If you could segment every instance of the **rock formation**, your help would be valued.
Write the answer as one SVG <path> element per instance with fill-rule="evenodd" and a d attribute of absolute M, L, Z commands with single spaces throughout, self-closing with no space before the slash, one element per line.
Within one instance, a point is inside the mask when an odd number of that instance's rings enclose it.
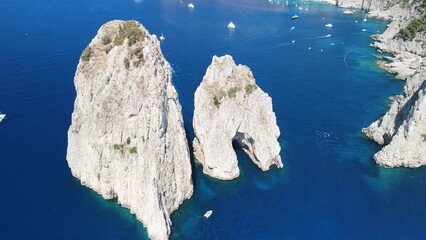
<path fill-rule="evenodd" d="M 111 21 L 102 26 L 96 36 L 82 54 L 75 76 L 75 84 L 77 95 L 72 116 L 72 122 L 68 134 L 67 161 L 74 177 L 81 179 L 81 183 L 95 190 L 106 199 L 116 198 L 119 204 L 129 209 L 146 226 L 150 239 L 167 239 L 170 233 L 171 225 L 170 215 L 186 199 L 191 197 L 193 190 L 191 179 L 191 169 L 188 145 L 184 130 L 180 104 L 177 93 L 171 82 L 171 68 L 161 52 L 160 44 L 155 35 L 150 35 L 144 27 L 135 21 Z"/>
<path fill-rule="evenodd" d="M 371 0 L 350 0 L 346 1 L 330 0 L 317 0 L 345 7 L 363 8 L 370 10 L 367 15 L 370 17 L 390 21 L 386 31 L 382 34 L 373 35 L 374 42 L 371 46 L 377 49 L 377 51 L 391 54 L 391 56 L 382 56 L 378 61 L 379 66 L 399 78 L 407 81 L 403 91 L 400 95 L 393 97 L 390 110 L 381 118 L 362 130 L 367 136 L 385 147 L 373 157 L 378 164 L 388 167 L 418 167 L 426 164 L 426 107 L 425 103 L 426 67 L 426 53 L 425 49 L 426 43 L 426 33 L 423 25 L 426 20 L 426 2 L 413 0 L 403 1 L 397 1 L 385 0 L 381 1 Z"/>
<path fill-rule="evenodd" d="M 426 164 L 426 101 L 424 96 L 426 89 L 426 71 L 425 32 L 417 32 L 412 39 L 404 39 L 400 32 L 411 24 L 415 23 L 416 19 L 425 19 L 426 9 L 426 4 L 420 2 L 409 1 L 404 5 L 400 4 L 392 5 L 370 12 L 369 15 L 378 18 L 391 20 L 391 22 L 386 30 L 383 34 L 373 36 L 374 42 L 373 47 L 377 48 L 379 52 L 385 52 L 393 55 L 390 57 L 384 57 L 379 61 L 379 65 L 389 72 L 394 74 L 398 78 L 406 80 L 403 92 L 399 95 L 392 98 L 392 102 L 389 111 L 381 118 L 362 130 L 367 136 L 382 145 L 387 145 L 373 157 L 378 164 L 388 167 L 418 167 Z M 411 25 L 410 30 L 414 29 Z"/>
<path fill-rule="evenodd" d="M 379 164 L 388 167 L 418 167 L 426 164 L 426 80 L 426 72 L 425 71 L 418 73 L 408 79 L 402 94 L 394 97 L 389 111 L 381 118 L 373 123 L 367 128 L 363 129 L 363 133 L 378 143 L 386 146 L 380 151 L 374 155 L 375 161 Z"/>
<path fill-rule="evenodd" d="M 218 179 L 229 180 L 239 176 L 239 171 L 236 154 L 233 148 L 233 143 L 242 147 L 256 165 L 264 171 L 268 170 L 273 163 L 279 168 L 283 167 L 279 153 L 281 149 L 277 139 L 280 133 L 272 107 L 272 99 L 257 86 L 249 67 L 241 65 L 237 66 L 231 56 L 227 55 L 219 58 L 215 56 L 195 94 L 195 106 L 193 124 L 196 137 L 193 142 L 195 158 L 203 164 L 203 172 Z"/>

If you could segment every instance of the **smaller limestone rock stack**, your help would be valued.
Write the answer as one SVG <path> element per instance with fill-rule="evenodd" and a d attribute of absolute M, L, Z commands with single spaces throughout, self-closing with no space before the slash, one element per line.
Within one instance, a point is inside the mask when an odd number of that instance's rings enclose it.
<path fill-rule="evenodd" d="M 183 119 L 177 93 L 171 81 L 171 68 L 161 52 L 159 41 L 154 35 L 150 35 L 142 25 L 135 21 L 112 21 L 103 25 L 82 55 L 74 79 L 77 95 L 72 116 L 72 123 L 68 132 L 67 160 L 73 176 L 81 180 L 82 184 L 91 188 L 102 195 L 106 199 L 116 198 L 121 205 L 130 209 L 145 226 L 151 239 L 160 240 L 168 239 L 171 229 L 170 215 L 187 199 L 192 196 L 193 188 L 191 177 L 191 169 L 188 144 L 183 126 Z"/>
<path fill-rule="evenodd" d="M 195 106 L 193 122 L 195 134 L 195 138 L 193 143 L 195 156 L 203 165 L 203 172 L 208 175 L 219 179 L 228 180 L 233 179 L 239 176 L 239 171 L 236 153 L 233 148 L 233 143 L 241 147 L 258 167 L 265 171 L 275 164 L 280 169 L 283 165 L 279 154 L 281 149 L 277 140 L 280 135 L 280 131 L 277 125 L 275 115 L 272 108 L 272 99 L 257 86 L 252 73 L 248 67 L 241 65 L 237 66 L 231 56 L 227 55 L 222 57 L 214 56 L 212 62 L 195 94 Z"/>

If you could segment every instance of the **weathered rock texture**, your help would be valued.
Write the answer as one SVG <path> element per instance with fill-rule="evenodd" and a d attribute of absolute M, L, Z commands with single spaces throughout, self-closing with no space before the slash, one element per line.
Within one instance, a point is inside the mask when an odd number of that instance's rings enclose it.
<path fill-rule="evenodd" d="M 203 172 L 218 179 L 229 180 L 239 176 L 239 171 L 236 154 L 233 148 L 233 142 L 243 148 L 255 164 L 264 171 L 268 170 L 273 163 L 279 168 L 283 167 L 279 153 L 281 149 L 277 139 L 280 133 L 272 107 L 272 99 L 258 87 L 249 68 L 242 65 L 237 66 L 231 56 L 227 55 L 219 58 L 215 56 L 195 94 L 195 106 L 193 123 L 196 136 L 193 143 L 195 156 L 203 165 Z"/>
<path fill-rule="evenodd" d="M 189 151 L 182 120 L 181 109 L 177 93 L 171 82 L 171 69 L 161 52 L 159 42 L 155 35 L 150 35 L 144 27 L 135 21 L 111 21 L 102 26 L 93 40 L 82 54 L 75 76 L 75 85 L 77 93 L 71 125 L 68 134 L 68 144 L 67 159 L 73 175 L 81 180 L 81 183 L 95 190 L 106 199 L 116 198 L 121 205 L 130 209 L 145 226 L 151 239 L 167 239 L 170 233 L 171 225 L 170 215 L 183 201 L 191 196 L 193 191 Z"/>

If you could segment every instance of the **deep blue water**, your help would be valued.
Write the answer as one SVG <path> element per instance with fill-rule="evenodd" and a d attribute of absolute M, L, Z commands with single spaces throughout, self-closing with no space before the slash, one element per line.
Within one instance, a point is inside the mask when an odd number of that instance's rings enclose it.
<path fill-rule="evenodd" d="M 237 63 L 248 65 L 253 72 L 259 86 L 271 96 L 282 135 L 280 139 L 284 169 L 262 172 L 239 150 L 239 158 L 242 175 L 237 179 L 228 183 L 204 177 L 200 165 L 194 167 L 195 194 L 173 216 L 173 239 L 424 239 L 426 212 L 426 169 L 385 169 L 375 165 L 371 157 L 380 147 L 360 134 L 360 130 L 385 112 L 388 104 L 387 97 L 398 93 L 404 84 L 377 68 L 371 55 L 375 51 L 369 47 L 371 34 L 383 31 L 387 22 L 372 21 L 354 23 L 363 18 L 362 12 L 351 16 L 341 15 L 342 9 L 327 5 L 310 3 L 307 11 L 299 11 L 293 6 L 285 8 L 254 0 L 194 0 L 195 8 L 192 12 L 185 6 L 190 2 L 142 0 L 138 2 L 128 0 L 19 0 L 1 0 L 0 9 L 0 110 L 8 114 L 8 119 L 0 124 L 0 239 L 145 239 L 146 231 L 133 215 L 113 201 L 105 201 L 96 193 L 82 186 L 71 175 L 66 162 L 67 131 L 75 97 L 73 78 L 80 54 L 104 22 L 114 19 L 136 19 L 158 36 L 162 31 L 167 40 L 162 43 L 162 50 L 175 72 L 173 80 L 180 95 L 186 128 L 192 142 L 193 132 L 192 127 L 193 95 L 214 55 L 232 54 Z M 230 20 L 238 26 L 234 32 L 225 27 Z M 214 214 L 207 220 L 200 217 L 210 208 Z M 301 17 L 296 22 L 289 19 L 294 13 Z M 330 22 L 335 26 L 329 30 L 323 26 Z M 328 34 L 332 34 L 332 38 L 322 38 Z"/>

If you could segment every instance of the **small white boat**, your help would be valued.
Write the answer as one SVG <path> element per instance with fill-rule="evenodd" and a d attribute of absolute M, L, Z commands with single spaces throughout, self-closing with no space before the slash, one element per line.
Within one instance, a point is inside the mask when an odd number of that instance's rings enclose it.
<path fill-rule="evenodd" d="M 165 38 L 163 34 L 163 32 L 160 37 L 160 40 L 163 41 L 165 40 Z"/>
<path fill-rule="evenodd" d="M 227 28 L 231 29 L 235 29 L 237 27 L 235 25 L 232 21 L 228 23 L 230 24 L 227 25 Z"/>
<path fill-rule="evenodd" d="M 308 46 L 308 50 L 311 50 L 313 48 L 309 47 Z"/>
<path fill-rule="evenodd" d="M 208 210 L 204 215 L 205 218 L 207 219 L 208 218 L 212 215 L 213 211 L 212 210 Z"/>
<path fill-rule="evenodd" d="M 328 35 L 324 36 L 328 38 L 331 37 L 331 34 L 327 34 Z"/>
<path fill-rule="evenodd" d="M 330 22 L 329 24 L 326 24 L 325 27 L 330 28 L 334 27 L 333 26 Z"/>
<path fill-rule="evenodd" d="M 290 18 L 294 20 L 299 18 L 299 16 L 298 15 L 294 15 Z"/>
<path fill-rule="evenodd" d="M 303 8 L 302 7 L 298 7 L 299 10 L 303 10 Z"/>
<path fill-rule="evenodd" d="M 354 12 L 350 10 L 347 10 L 343 11 L 343 14 L 348 15 L 352 15 L 353 13 Z"/>
<path fill-rule="evenodd" d="M 6 120 L 6 114 L 4 114 L 0 112 L 0 122 L 2 122 L 5 118 Z"/>
<path fill-rule="evenodd" d="M 367 19 L 365 18 L 361 21 L 366 22 L 367 22 Z"/>
<path fill-rule="evenodd" d="M 294 44 L 295 42 L 295 40 L 291 40 L 293 41 L 290 43 Z"/>
<path fill-rule="evenodd" d="M 364 29 L 361 30 L 364 32 L 368 31 L 364 28 Z"/>
<path fill-rule="evenodd" d="M 188 8 L 194 9 L 195 7 L 193 3 L 189 3 L 188 6 Z"/>

